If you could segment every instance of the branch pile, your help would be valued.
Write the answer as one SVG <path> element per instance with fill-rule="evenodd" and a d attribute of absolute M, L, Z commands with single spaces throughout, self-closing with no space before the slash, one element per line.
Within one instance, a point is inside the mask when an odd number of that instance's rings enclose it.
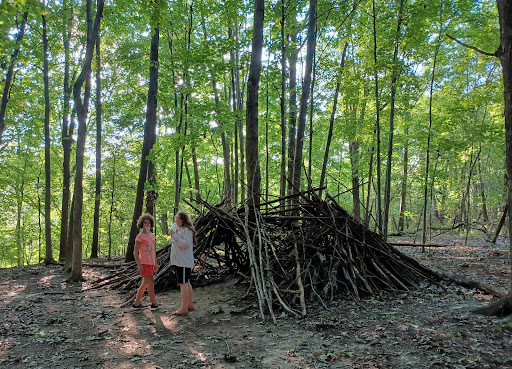
<path fill-rule="evenodd" d="M 305 315 L 307 311 L 307 302 L 316 300 L 322 303 L 344 295 L 353 298 L 379 294 L 386 290 L 404 291 L 417 288 L 420 282 L 426 280 L 440 281 L 440 276 L 394 248 L 378 235 L 353 218 L 331 196 L 324 200 L 319 198 L 314 191 L 306 191 L 295 196 L 262 204 L 260 213 L 242 207 L 235 211 L 227 211 L 221 206 L 214 206 L 204 201 L 199 202 L 205 210 L 195 221 L 198 243 L 195 252 L 197 262 L 192 281 L 195 285 L 237 273 L 249 279 L 256 292 L 262 318 L 267 310 L 275 320 L 273 310 L 276 305 L 295 315 Z M 155 278 L 155 288 L 160 291 L 176 284 L 171 270 L 168 256 L 170 245 L 156 252 L 160 269 Z M 117 278 L 113 287 L 128 290 L 136 288 L 140 282 L 136 266 L 131 264 L 112 277 Z M 285 200 L 289 202 L 285 210 L 282 205 Z"/>

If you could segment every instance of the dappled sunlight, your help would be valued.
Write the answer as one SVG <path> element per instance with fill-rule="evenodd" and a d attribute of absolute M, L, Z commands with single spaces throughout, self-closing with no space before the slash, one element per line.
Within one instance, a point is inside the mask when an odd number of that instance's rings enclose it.
<path fill-rule="evenodd" d="M 8 352 L 12 345 L 8 340 L 0 339 L 0 360 L 8 355 Z"/>
<path fill-rule="evenodd" d="M 204 363 L 206 363 L 208 360 L 205 353 L 199 351 L 192 347 L 190 343 L 187 344 L 187 345 L 190 351 L 196 358 L 197 359 Z"/>
<path fill-rule="evenodd" d="M 14 298 L 21 293 L 26 290 L 27 286 L 26 284 L 20 284 L 12 286 L 13 287 L 9 286 L 8 288 L 3 288 L 3 283 L 1 286 L 0 284 L 1 289 L 6 291 L 6 292 L 2 298 L 6 300 L 3 300 L 2 304 L 5 305 L 9 304 L 12 300 Z"/>
<path fill-rule="evenodd" d="M 172 316 L 170 316 L 166 314 L 159 314 L 156 319 L 155 323 L 157 324 L 161 323 L 162 327 L 171 332 L 175 334 L 176 334 L 180 332 L 179 321 Z"/>
<path fill-rule="evenodd" d="M 55 276 L 52 274 L 53 275 L 43 276 L 39 279 L 38 285 L 38 288 L 45 288 L 50 287 L 52 281 L 54 280 Z"/>

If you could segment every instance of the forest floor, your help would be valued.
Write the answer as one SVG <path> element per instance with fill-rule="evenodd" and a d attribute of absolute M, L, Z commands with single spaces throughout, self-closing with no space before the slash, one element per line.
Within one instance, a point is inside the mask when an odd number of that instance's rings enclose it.
<path fill-rule="evenodd" d="M 442 287 L 426 284 L 419 290 L 401 294 L 385 293 L 381 296 L 358 301 L 340 300 L 330 303 L 327 310 L 320 305 L 310 306 L 307 317 L 298 319 L 280 315 L 276 326 L 268 319 L 262 323 L 258 310 L 245 295 L 247 287 L 237 285 L 235 279 L 194 290 L 196 310 L 183 317 L 172 316 L 180 301 L 179 290 L 158 293 L 159 310 L 133 310 L 129 307 L 121 307 L 126 295 L 107 289 L 86 290 L 89 282 L 109 272 L 103 268 L 84 267 L 85 282 L 78 284 L 65 283 L 67 276 L 60 266 L 35 265 L 20 268 L 0 269 L 0 366 L 4 368 L 294 368 L 512 368 L 512 327 L 501 319 L 472 314 L 469 310 L 496 300 L 485 293 L 451 284 Z M 426 253 L 421 253 L 421 247 L 398 247 L 429 267 L 460 274 L 505 290 L 510 284 L 510 262 L 508 240 L 500 238 L 495 246 L 480 238 L 471 238 L 465 247 L 463 238 L 445 236 L 431 243 L 451 245 L 446 247 L 428 248 Z M 249 304 L 251 309 L 237 315 L 233 312 Z"/>

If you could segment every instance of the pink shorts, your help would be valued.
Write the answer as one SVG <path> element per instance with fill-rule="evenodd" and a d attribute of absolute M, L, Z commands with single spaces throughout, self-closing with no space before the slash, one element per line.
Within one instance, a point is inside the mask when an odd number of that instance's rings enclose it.
<path fill-rule="evenodd" d="M 154 265 L 142 264 L 143 270 L 142 274 L 141 272 L 141 277 L 151 276 L 154 275 Z"/>

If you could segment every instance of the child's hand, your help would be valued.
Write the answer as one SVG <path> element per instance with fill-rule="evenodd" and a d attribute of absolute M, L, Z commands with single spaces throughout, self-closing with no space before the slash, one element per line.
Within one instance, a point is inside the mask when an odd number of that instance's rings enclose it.
<path fill-rule="evenodd" d="M 138 264 L 138 269 L 139 273 L 143 274 L 141 273 L 143 273 L 143 269 L 142 264 Z"/>
<path fill-rule="evenodd" d="M 153 267 L 154 272 L 156 273 L 158 270 L 158 265 L 155 264 Z"/>

